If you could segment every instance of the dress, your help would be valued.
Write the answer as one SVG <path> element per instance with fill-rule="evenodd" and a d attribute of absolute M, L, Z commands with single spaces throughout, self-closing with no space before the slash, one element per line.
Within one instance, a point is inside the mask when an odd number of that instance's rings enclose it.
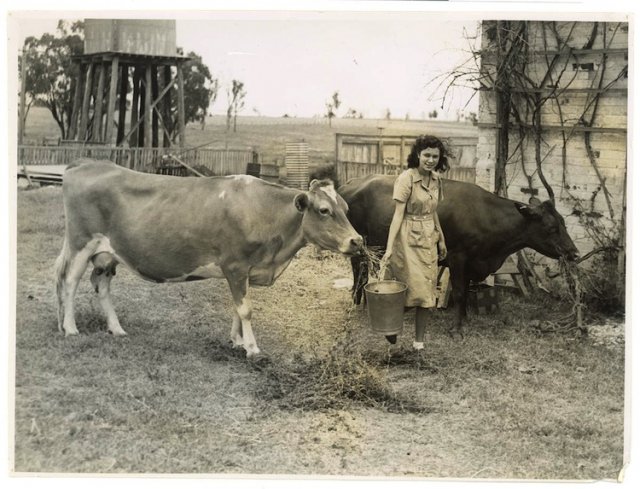
<path fill-rule="evenodd" d="M 430 308 L 436 306 L 436 291 L 438 268 L 438 257 L 437 246 L 439 234 L 435 227 L 434 215 L 441 192 L 440 180 L 434 172 L 431 177 L 421 175 L 417 168 L 410 168 L 399 175 L 394 185 L 393 200 L 406 203 L 405 215 L 395 241 L 389 264 L 394 278 L 407 284 L 408 288 L 405 304 L 406 307 L 416 307 Z"/>

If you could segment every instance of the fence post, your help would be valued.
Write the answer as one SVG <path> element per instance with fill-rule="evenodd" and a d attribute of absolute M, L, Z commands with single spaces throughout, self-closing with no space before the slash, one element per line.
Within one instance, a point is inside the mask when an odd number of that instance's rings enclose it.
<path fill-rule="evenodd" d="M 346 170 L 345 165 L 342 164 L 341 159 L 341 155 L 343 138 L 343 134 L 336 133 L 335 152 L 335 164 L 336 172 L 339 182 L 345 183 L 347 180 Z"/>

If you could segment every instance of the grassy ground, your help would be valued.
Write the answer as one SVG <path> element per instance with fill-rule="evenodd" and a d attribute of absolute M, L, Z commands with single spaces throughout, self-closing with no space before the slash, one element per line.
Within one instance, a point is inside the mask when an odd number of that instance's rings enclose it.
<path fill-rule="evenodd" d="M 452 339 L 445 333 L 454 312 L 438 311 L 429 327 L 427 349 L 420 355 L 410 350 L 412 313 L 405 316 L 405 332 L 394 347 L 368 329 L 365 310 L 352 306 L 348 290 L 332 287 L 335 281 L 351 275 L 347 259 L 305 248 L 273 287 L 253 290 L 256 340 L 267 356 L 251 363 L 229 345 L 231 295 L 224 280 L 163 285 L 147 284 L 120 267 L 113 284 L 114 302 L 128 337 L 114 338 L 107 334 L 100 307 L 86 277 L 79 289 L 77 300 L 78 337 L 63 338 L 56 328 L 52 268 L 63 239 L 63 214 L 60 189 L 45 188 L 18 192 L 16 368 L 15 391 L 15 470 L 19 472 L 292 474 L 309 475 L 546 479 L 615 479 L 623 464 L 624 343 L 619 334 L 605 341 L 596 326 L 589 337 L 539 333 L 529 324 L 545 318 L 560 306 L 550 300 L 532 304 L 510 294 L 503 297 L 499 314 L 472 317 L 464 340 Z"/>

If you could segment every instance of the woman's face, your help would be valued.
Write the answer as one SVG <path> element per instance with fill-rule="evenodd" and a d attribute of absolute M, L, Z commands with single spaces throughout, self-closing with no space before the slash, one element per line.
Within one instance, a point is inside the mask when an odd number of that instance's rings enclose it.
<path fill-rule="evenodd" d="M 433 147 L 435 148 L 426 148 L 422 150 L 419 154 L 419 170 L 424 173 L 429 172 L 434 170 L 438 164 L 440 157 L 440 149 Z"/>

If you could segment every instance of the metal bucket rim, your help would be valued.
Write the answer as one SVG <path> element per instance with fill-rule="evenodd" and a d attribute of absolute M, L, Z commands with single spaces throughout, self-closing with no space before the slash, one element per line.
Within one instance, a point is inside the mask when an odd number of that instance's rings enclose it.
<path fill-rule="evenodd" d="M 364 287 L 365 291 L 375 294 L 380 294 L 384 295 L 401 293 L 405 292 L 408 288 L 407 284 L 403 282 L 394 280 L 380 280 L 382 281 L 371 282 L 367 283 Z M 379 292 L 370 289 L 375 286 L 381 284 L 396 284 L 401 287 L 399 289 L 393 292 Z"/>

